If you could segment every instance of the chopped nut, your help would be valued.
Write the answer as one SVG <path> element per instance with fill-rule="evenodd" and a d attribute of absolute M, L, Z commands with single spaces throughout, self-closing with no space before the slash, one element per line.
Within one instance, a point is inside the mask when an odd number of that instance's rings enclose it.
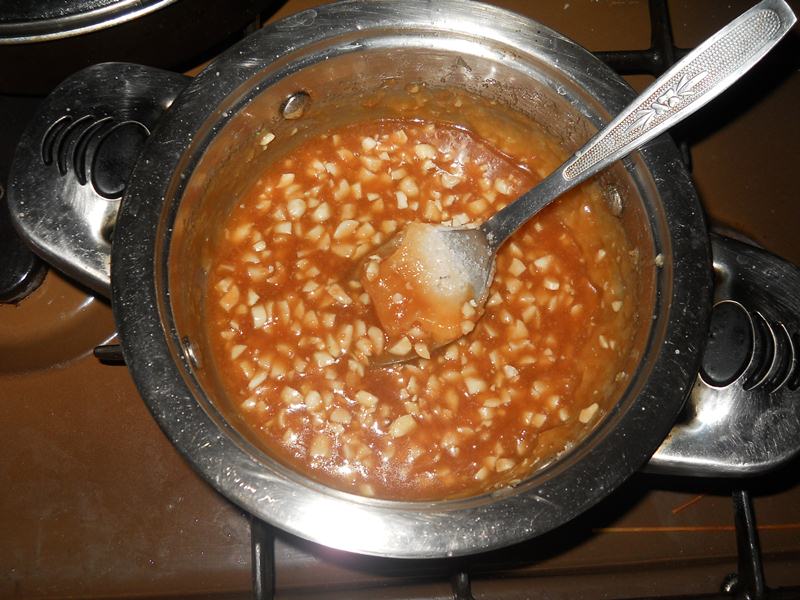
<path fill-rule="evenodd" d="M 407 197 L 416 197 L 419 193 L 419 188 L 416 182 L 413 177 L 407 176 L 401 180 L 399 186 L 401 191 L 406 194 Z"/>
<path fill-rule="evenodd" d="M 253 325 L 253 328 L 257 329 L 263 327 L 267 320 L 267 316 L 265 308 L 263 304 L 259 304 L 251 307 L 251 313 Z"/>
<path fill-rule="evenodd" d="M 361 145 L 363 151 L 368 152 L 375 148 L 377 144 L 376 140 L 371 137 L 366 137 L 361 139 Z"/>
<path fill-rule="evenodd" d="M 317 223 L 321 223 L 326 221 L 330 218 L 331 214 L 331 210 L 329 204 L 326 202 L 322 202 L 313 212 L 311 216 L 312 220 Z"/>
<path fill-rule="evenodd" d="M 378 277 L 379 273 L 379 259 L 376 257 L 372 257 L 376 260 L 369 260 L 365 267 L 365 276 L 368 281 L 374 281 Z"/>
<path fill-rule="evenodd" d="M 553 291 L 557 290 L 561 287 L 557 280 L 550 278 L 545 278 L 543 284 L 546 289 Z"/>
<path fill-rule="evenodd" d="M 370 326 L 366 332 L 369 339 L 376 354 L 382 354 L 383 348 L 385 342 L 384 333 L 378 328 L 374 326 Z"/>
<path fill-rule="evenodd" d="M 239 302 L 240 294 L 238 286 L 233 285 L 222 297 L 219 302 L 221 307 L 225 310 L 229 311 Z"/>
<path fill-rule="evenodd" d="M 355 232 L 355 231 L 359 225 L 358 221 L 350 219 L 341 222 L 336 229 L 333 235 L 333 239 L 337 240 L 348 236 Z"/>
<path fill-rule="evenodd" d="M 286 173 L 282 174 L 278 183 L 276 186 L 278 189 L 287 187 L 294 182 L 295 177 L 295 173 Z"/>
<path fill-rule="evenodd" d="M 540 270 L 545 271 L 549 269 L 553 262 L 553 258 L 552 255 L 546 255 L 541 257 L 534 260 L 533 263 L 536 268 Z"/>
<path fill-rule="evenodd" d="M 352 421 L 352 417 L 350 413 L 346 410 L 342 408 L 337 408 L 333 410 L 330 416 L 330 420 L 337 423 L 344 424 L 348 424 Z"/>
<path fill-rule="evenodd" d="M 378 403 L 378 398 L 374 395 L 364 390 L 360 390 L 355 394 L 355 398 L 363 407 L 370 409 L 375 407 Z"/>
<path fill-rule="evenodd" d="M 497 192 L 505 195 L 509 195 L 511 193 L 511 189 L 507 182 L 503 179 L 496 179 L 494 182 L 494 188 Z"/>
<path fill-rule="evenodd" d="M 428 348 L 426 344 L 422 342 L 416 342 L 413 347 L 417 355 L 425 359 L 430 359 L 431 356 Z"/>
<path fill-rule="evenodd" d="M 492 307 L 497 306 L 502 303 L 502 298 L 499 293 L 495 292 L 489 298 L 487 302 L 487 307 Z"/>
<path fill-rule="evenodd" d="M 464 380 L 468 392 L 472 395 L 479 393 L 487 389 L 488 385 L 484 380 L 472 377 L 469 377 Z"/>
<path fill-rule="evenodd" d="M 394 438 L 402 437 L 410 433 L 414 429 L 416 428 L 417 424 L 413 416 L 409 414 L 405 414 L 395 419 L 390 425 L 389 430 L 390 435 Z"/>
<path fill-rule="evenodd" d="M 410 353 L 412 349 L 412 345 L 409 339 L 405 336 L 396 343 L 391 347 L 388 350 L 389 353 L 397 356 L 402 356 L 406 355 Z"/>
<path fill-rule="evenodd" d="M 476 312 L 475 308 L 473 306 L 470 302 L 464 302 L 461 308 L 461 314 L 465 319 L 469 319 L 471 317 L 475 316 Z"/>
<path fill-rule="evenodd" d="M 335 359 L 327 352 L 315 352 L 313 355 L 314 362 L 318 367 L 322 368 L 326 367 L 335 363 Z"/>
<path fill-rule="evenodd" d="M 516 320 L 514 324 L 508 328 L 508 336 L 510 340 L 527 339 L 529 336 L 529 332 L 525 324 L 522 320 Z"/>
<path fill-rule="evenodd" d="M 274 226 L 273 231 L 275 234 L 279 234 L 292 235 L 292 225 L 290 221 L 285 221 L 279 223 Z"/>
<path fill-rule="evenodd" d="M 404 209 L 408 208 L 408 198 L 406 194 L 402 191 L 396 191 L 395 193 L 397 204 L 398 209 Z"/>
<path fill-rule="evenodd" d="M 351 192 L 351 188 L 349 182 L 345 179 L 339 180 L 339 182 L 334 191 L 333 196 L 336 201 L 340 201 L 348 196 Z"/>
<path fill-rule="evenodd" d="M 262 382 L 266 380 L 267 376 L 267 372 L 263 371 L 259 371 L 256 375 L 251 378 L 248 384 L 248 389 L 252 390 L 258 387 Z"/>
<path fill-rule="evenodd" d="M 308 453 L 314 458 L 323 458 L 330 455 L 330 440 L 327 435 L 321 434 L 317 434 L 313 439 L 311 446 Z"/>
<path fill-rule="evenodd" d="M 301 217 L 305 212 L 307 207 L 306 203 L 303 199 L 299 198 L 291 199 L 287 204 L 287 210 L 289 214 L 293 219 L 297 219 Z"/>
<path fill-rule="evenodd" d="M 513 468 L 516 464 L 514 460 L 506 458 L 498 458 L 495 464 L 495 469 L 498 473 L 507 471 Z"/>
<path fill-rule="evenodd" d="M 531 423 L 534 427 L 541 428 L 545 423 L 547 418 L 545 414 L 537 413 L 532 416 Z"/>
<path fill-rule="evenodd" d="M 458 185 L 462 180 L 459 176 L 455 175 L 445 172 L 440 175 L 440 180 L 443 187 L 447 189 L 451 189 Z"/>
<path fill-rule="evenodd" d="M 581 410 L 579 414 L 579 421 L 585 424 L 589 422 L 594 416 L 597 412 L 599 408 L 598 403 L 594 403 L 589 406 Z"/>
<path fill-rule="evenodd" d="M 354 301 L 352 299 L 339 284 L 333 284 L 327 287 L 327 293 L 339 303 L 346 306 L 352 303 Z"/>
<path fill-rule="evenodd" d="M 286 385 L 281 392 L 280 397 L 283 402 L 287 404 L 295 404 L 299 403 L 303 400 L 303 396 L 295 389 Z"/>
<path fill-rule="evenodd" d="M 503 370 L 503 371 L 506 376 L 507 377 L 511 379 L 515 378 L 518 376 L 519 372 L 516 368 L 510 365 L 504 365 Z"/>
<path fill-rule="evenodd" d="M 423 160 L 428 159 L 432 159 L 436 158 L 437 153 L 435 148 L 428 144 L 417 144 L 414 148 L 414 152 L 418 158 Z"/>
<path fill-rule="evenodd" d="M 304 401 L 307 409 L 312 411 L 318 408 L 322 403 L 322 398 L 318 391 L 312 390 L 306 394 Z"/>
<path fill-rule="evenodd" d="M 526 271 L 526 267 L 518 258 L 514 258 L 511 263 L 509 268 L 509 272 L 516 277 L 518 277 Z"/>
<path fill-rule="evenodd" d="M 372 173 L 376 173 L 382 168 L 383 162 L 380 158 L 372 156 L 361 156 L 360 159 L 361 162 L 368 171 Z"/>

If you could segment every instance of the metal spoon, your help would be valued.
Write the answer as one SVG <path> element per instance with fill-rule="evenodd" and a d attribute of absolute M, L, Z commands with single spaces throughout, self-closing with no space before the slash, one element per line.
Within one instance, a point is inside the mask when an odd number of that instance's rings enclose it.
<path fill-rule="evenodd" d="M 661 76 L 615 118 L 570 158 L 538 185 L 496 213 L 478 228 L 459 228 L 437 227 L 439 233 L 452 255 L 449 259 L 462 266 L 465 278 L 471 286 L 474 300 L 480 308 L 485 304 L 494 274 L 496 253 L 501 245 L 521 226 L 562 194 L 654 138 L 696 111 L 725 90 L 762 58 L 788 31 L 797 19 L 784 0 L 763 0 L 708 39 Z M 385 364 L 412 359 L 417 355 L 383 356 L 376 363 Z M 399 245 L 395 236 L 376 252 L 384 256 Z"/>

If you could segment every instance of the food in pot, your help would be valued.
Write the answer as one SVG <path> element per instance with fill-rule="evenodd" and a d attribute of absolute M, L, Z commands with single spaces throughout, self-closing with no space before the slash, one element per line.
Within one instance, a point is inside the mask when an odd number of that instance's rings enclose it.
<path fill-rule="evenodd" d="M 416 500 L 467 496 L 514 484 L 570 446 L 605 413 L 617 387 L 627 378 L 624 368 L 635 328 L 636 308 L 630 300 L 637 262 L 618 219 L 611 213 L 596 184 L 590 182 L 569 193 L 520 229 L 500 250 L 485 313 L 476 323 L 475 306 L 463 302 L 458 325 L 467 335 L 433 353 L 427 344 L 388 331 L 378 314 L 391 312 L 401 325 L 405 303 L 427 300 L 370 294 L 356 274 L 361 266 L 369 280 L 369 254 L 411 222 L 458 226 L 479 223 L 539 181 L 565 158 L 557 144 L 543 133 L 527 140 L 525 156 L 512 157 L 470 132 L 446 123 L 383 119 L 347 125 L 309 139 L 269 166 L 231 211 L 209 275 L 208 325 L 214 360 L 240 416 L 273 456 L 315 479 L 359 495 Z M 375 355 L 415 351 L 418 360 L 389 366 L 373 365 Z"/>

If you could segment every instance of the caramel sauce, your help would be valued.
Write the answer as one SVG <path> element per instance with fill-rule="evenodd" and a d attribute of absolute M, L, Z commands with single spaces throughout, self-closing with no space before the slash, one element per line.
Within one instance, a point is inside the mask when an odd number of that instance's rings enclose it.
<path fill-rule="evenodd" d="M 602 418 L 618 383 L 628 377 L 622 369 L 631 346 L 636 309 L 628 299 L 634 259 L 619 220 L 612 216 L 595 183 L 585 183 L 536 216 L 499 249 L 496 274 L 483 317 L 461 315 L 475 326 L 465 336 L 436 352 L 418 348 L 419 360 L 384 368 L 371 364 L 371 358 L 387 350 L 406 323 L 403 301 L 394 306 L 351 275 L 357 266 L 408 223 L 478 224 L 535 184 L 558 164 L 564 153 L 546 135 L 530 142 L 531 154 L 513 159 L 472 133 L 440 122 L 380 120 L 349 125 L 308 140 L 285 158 L 270 166 L 230 214 L 209 278 L 209 322 L 214 358 L 231 398 L 246 423 L 274 456 L 313 478 L 361 495 L 403 499 L 429 499 L 473 495 L 517 482 L 567 448 Z M 410 298 L 414 302 L 436 322 L 436 298 Z"/>

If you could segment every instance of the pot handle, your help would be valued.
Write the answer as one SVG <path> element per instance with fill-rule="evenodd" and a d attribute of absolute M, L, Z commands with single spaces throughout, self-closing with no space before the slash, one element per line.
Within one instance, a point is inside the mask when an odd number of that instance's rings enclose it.
<path fill-rule="evenodd" d="M 647 465 L 648 471 L 668 474 L 723 477 L 759 475 L 785 464 L 800 452 L 800 268 L 762 250 L 726 237 L 711 234 L 711 244 L 716 282 L 714 304 L 709 332 L 699 374 L 681 417 Z"/>
<path fill-rule="evenodd" d="M 103 63 L 86 68 L 65 80 L 46 98 L 24 133 L 15 153 L 9 178 L 8 203 L 13 222 L 23 238 L 42 258 L 86 286 L 106 297 L 110 297 L 110 258 L 114 224 L 129 176 L 157 120 L 191 79 L 180 74 L 128 63 Z"/>

